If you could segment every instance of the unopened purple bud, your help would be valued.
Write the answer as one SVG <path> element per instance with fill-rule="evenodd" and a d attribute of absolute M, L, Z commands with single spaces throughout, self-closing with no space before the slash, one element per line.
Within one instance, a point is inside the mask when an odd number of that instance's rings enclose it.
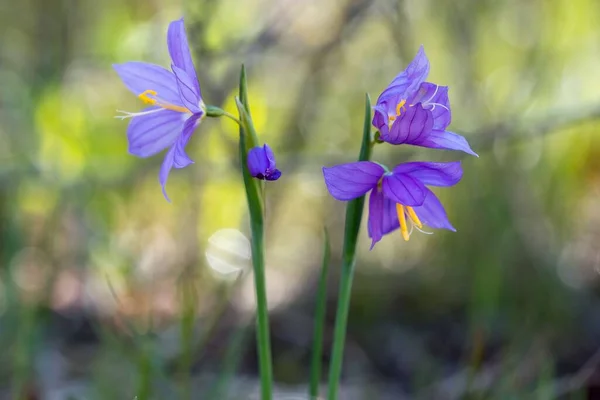
<path fill-rule="evenodd" d="M 247 164 L 250 174 L 257 179 L 273 181 L 278 180 L 282 173 L 276 167 L 275 158 L 273 152 L 269 146 L 266 144 L 263 146 L 258 146 L 249 150 L 247 158 Z"/>

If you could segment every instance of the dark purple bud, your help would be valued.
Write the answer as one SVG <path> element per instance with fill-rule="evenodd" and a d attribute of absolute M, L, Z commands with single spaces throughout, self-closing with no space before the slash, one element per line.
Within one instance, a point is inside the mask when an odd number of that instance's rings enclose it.
<path fill-rule="evenodd" d="M 247 158 L 247 164 L 250 174 L 257 179 L 273 181 L 279 179 L 281 172 L 276 167 L 275 158 L 273 152 L 269 146 L 266 143 L 263 147 L 258 146 L 249 150 Z"/>

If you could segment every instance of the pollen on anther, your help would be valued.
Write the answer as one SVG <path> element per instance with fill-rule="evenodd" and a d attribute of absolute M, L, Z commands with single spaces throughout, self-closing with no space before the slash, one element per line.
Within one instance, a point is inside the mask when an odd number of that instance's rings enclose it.
<path fill-rule="evenodd" d="M 396 115 L 399 116 L 401 115 L 402 107 L 405 105 L 406 101 L 407 100 L 402 100 L 397 104 L 396 109 Z"/>
<path fill-rule="evenodd" d="M 153 90 L 147 90 L 137 96 L 144 102 L 144 103 L 153 105 L 157 103 L 157 100 L 153 98 L 149 97 L 149 95 L 156 96 L 157 96 L 157 92 Z"/>

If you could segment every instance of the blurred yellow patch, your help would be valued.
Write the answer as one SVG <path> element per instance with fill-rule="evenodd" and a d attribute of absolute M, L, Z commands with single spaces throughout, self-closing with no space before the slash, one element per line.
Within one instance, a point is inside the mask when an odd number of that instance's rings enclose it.
<path fill-rule="evenodd" d="M 263 137 L 267 122 L 269 108 L 265 100 L 264 94 L 261 88 L 256 85 L 249 82 L 248 86 L 250 107 L 251 114 L 253 122 L 259 136 Z M 223 108 L 226 111 L 237 117 L 238 117 L 238 111 L 235 102 L 235 97 L 238 96 L 238 88 L 236 87 L 228 96 L 224 103 Z M 234 138 L 237 140 L 239 131 L 237 124 L 227 118 L 223 117 L 221 120 L 221 124 L 228 137 Z"/>
<path fill-rule="evenodd" d="M 232 228 L 240 226 L 241 221 L 245 211 L 246 202 L 243 185 L 238 179 L 228 179 L 220 181 L 212 180 L 205 184 L 204 189 L 201 193 L 201 204 L 202 208 L 201 217 L 202 220 L 198 222 L 199 235 L 203 240 L 207 238 L 216 231 L 223 228 Z"/>
<path fill-rule="evenodd" d="M 35 112 L 35 123 L 41 144 L 38 155 L 38 160 L 44 174 L 65 183 L 71 182 L 79 178 L 86 164 L 87 148 L 85 137 L 85 116 L 86 112 L 84 106 L 80 100 L 64 96 L 60 90 L 52 89 L 42 96 Z"/>

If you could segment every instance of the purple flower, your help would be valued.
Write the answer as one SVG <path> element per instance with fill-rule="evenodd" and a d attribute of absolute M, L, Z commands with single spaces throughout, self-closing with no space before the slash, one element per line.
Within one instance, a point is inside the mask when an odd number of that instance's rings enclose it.
<path fill-rule="evenodd" d="M 140 112 L 134 113 L 121 111 L 124 115 L 117 117 L 122 119 L 132 118 L 127 130 L 129 152 L 134 155 L 145 158 L 156 154 L 169 147 L 159 172 L 159 180 L 165 198 L 169 201 L 165 188 L 171 167 L 184 168 L 193 162 L 185 152 L 185 148 L 195 129 L 205 114 L 205 108 L 187 40 L 183 18 L 169 24 L 167 39 L 168 48 L 172 62 L 170 71 L 160 66 L 142 62 L 131 62 L 113 65 L 126 87 L 143 101 L 151 106 Z"/>
<path fill-rule="evenodd" d="M 249 150 L 247 158 L 247 165 L 251 175 L 256 178 L 263 180 L 275 181 L 281 176 L 281 171 L 277 170 L 274 154 L 270 147 L 266 143 L 263 147 L 258 146 Z"/>
<path fill-rule="evenodd" d="M 392 144 L 408 144 L 436 149 L 458 150 L 477 156 L 472 150 L 464 137 L 446 130 L 451 121 L 451 111 L 448 96 L 448 87 L 438 85 L 425 81 L 430 69 L 430 65 L 422 45 L 416 56 L 406 69 L 396 76 L 387 88 L 381 93 L 374 108 L 374 115 L 372 123 L 379 131 L 381 140 Z"/>
<path fill-rule="evenodd" d="M 361 196 L 370 191 L 368 229 L 369 236 L 372 240 L 371 248 L 386 234 L 400 227 L 404 240 L 408 240 L 413 228 L 420 230 L 424 225 L 437 229 L 441 228 L 456 231 L 448 219 L 443 206 L 435 195 L 426 185 L 443 187 L 455 185 L 463 177 L 460 162 L 439 163 L 429 162 L 410 162 L 397 165 L 391 172 L 378 163 L 367 161 L 361 161 L 323 168 L 325 182 L 331 195 L 338 200 L 347 201 Z"/>

